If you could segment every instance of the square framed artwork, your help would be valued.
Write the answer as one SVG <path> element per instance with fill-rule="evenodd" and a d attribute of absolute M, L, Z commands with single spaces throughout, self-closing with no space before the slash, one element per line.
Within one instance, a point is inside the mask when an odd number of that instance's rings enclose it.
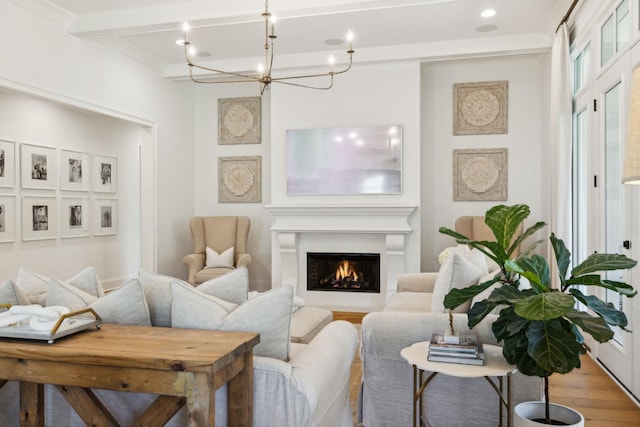
<path fill-rule="evenodd" d="M 89 236 L 89 197 L 72 198 L 62 197 L 60 205 L 60 238 L 72 238 Z"/>
<path fill-rule="evenodd" d="M 0 195 L 0 243 L 14 242 L 16 237 L 16 199 L 14 195 Z"/>
<path fill-rule="evenodd" d="M 220 157 L 218 167 L 218 201 L 221 203 L 257 203 L 261 202 L 261 156 L 242 156 L 240 157 Z"/>
<path fill-rule="evenodd" d="M 98 192 L 102 192 L 115 193 L 117 190 L 117 181 L 118 177 L 117 172 L 117 158 L 108 156 L 98 155 L 93 155 L 93 167 L 92 171 L 93 177 L 93 191 Z"/>
<path fill-rule="evenodd" d="M 0 140 L 0 187 L 15 187 L 15 175 L 16 161 L 15 142 L 4 140 Z"/>
<path fill-rule="evenodd" d="M 239 98 L 222 98 L 218 100 L 218 145 L 237 144 L 261 144 L 261 97 L 241 97 Z"/>
<path fill-rule="evenodd" d="M 90 157 L 88 153 L 66 150 L 61 150 L 60 159 L 60 189 L 74 191 L 90 191 L 91 166 Z"/>
<path fill-rule="evenodd" d="M 459 83 L 453 85 L 453 135 L 504 134 L 508 133 L 508 81 L 495 81 L 491 82 Z"/>
<path fill-rule="evenodd" d="M 504 148 L 496 148 L 494 149 L 467 149 L 453 150 L 453 201 L 507 201 L 508 173 L 508 150 Z"/>
<path fill-rule="evenodd" d="M 57 161 L 55 148 L 28 144 L 21 144 L 21 187 L 25 188 L 55 190 L 57 186 Z"/>
<path fill-rule="evenodd" d="M 105 198 L 96 198 L 94 201 L 93 218 L 94 216 L 94 235 L 98 236 L 113 235 L 117 234 L 118 226 L 118 203 L 117 199 Z"/>
<path fill-rule="evenodd" d="M 58 202 L 56 198 L 52 196 L 23 196 L 22 201 L 22 240 L 25 241 L 37 240 L 56 239 L 58 232 Z"/>

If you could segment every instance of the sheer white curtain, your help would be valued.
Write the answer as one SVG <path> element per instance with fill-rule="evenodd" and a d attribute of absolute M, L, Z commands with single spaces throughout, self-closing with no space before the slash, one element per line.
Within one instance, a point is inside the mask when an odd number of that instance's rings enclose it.
<path fill-rule="evenodd" d="M 572 93 L 570 81 L 570 66 L 569 41 L 567 25 L 563 23 L 557 31 L 552 48 L 550 98 L 550 144 L 549 155 L 550 175 L 550 187 L 549 191 L 550 201 L 549 224 L 546 229 L 548 233 L 552 231 L 565 242 L 567 248 L 571 249 L 572 245 L 572 117 Z M 557 279 L 557 270 L 555 264 L 551 263 L 553 284 Z M 548 251 L 549 255 L 553 255 L 553 250 L 549 244 Z"/>

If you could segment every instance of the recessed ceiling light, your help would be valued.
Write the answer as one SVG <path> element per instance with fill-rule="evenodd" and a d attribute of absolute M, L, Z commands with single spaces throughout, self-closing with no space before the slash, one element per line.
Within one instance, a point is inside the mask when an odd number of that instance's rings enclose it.
<path fill-rule="evenodd" d="M 492 9 L 487 9 L 481 12 L 481 16 L 484 18 L 487 18 L 492 17 L 496 15 L 496 11 Z"/>
<path fill-rule="evenodd" d="M 484 25 L 476 28 L 475 31 L 484 33 L 487 32 L 491 32 L 497 29 L 498 28 L 497 25 Z"/>

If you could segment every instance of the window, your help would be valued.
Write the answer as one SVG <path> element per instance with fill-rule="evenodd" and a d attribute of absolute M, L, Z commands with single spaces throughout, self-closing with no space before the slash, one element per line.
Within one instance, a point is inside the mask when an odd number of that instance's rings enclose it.
<path fill-rule="evenodd" d="M 574 59 L 573 64 L 573 86 L 574 94 L 577 94 L 586 84 L 590 78 L 590 42 L 580 51 Z"/>
<path fill-rule="evenodd" d="M 629 9 L 629 0 L 623 0 L 614 11 L 607 19 L 601 28 L 601 65 L 605 65 L 616 53 L 622 50 L 630 42 L 631 24 Z"/>

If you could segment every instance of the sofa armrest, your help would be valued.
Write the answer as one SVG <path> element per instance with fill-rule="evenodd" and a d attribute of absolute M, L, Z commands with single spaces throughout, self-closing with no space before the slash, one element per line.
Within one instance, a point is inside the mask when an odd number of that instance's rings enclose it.
<path fill-rule="evenodd" d="M 187 255 L 183 257 L 183 262 L 187 265 L 189 269 L 188 278 L 188 282 L 195 285 L 195 274 L 199 271 L 203 269 L 205 265 L 205 254 L 198 253 L 194 254 Z"/>
<path fill-rule="evenodd" d="M 410 273 L 400 274 L 397 279 L 398 292 L 415 292 L 432 293 L 439 273 L 433 272 L 423 272 L 421 273 Z"/>
<path fill-rule="evenodd" d="M 235 264 L 236 268 L 249 266 L 248 265 L 252 262 L 252 257 L 250 254 L 246 253 L 236 253 L 235 256 Z"/>

